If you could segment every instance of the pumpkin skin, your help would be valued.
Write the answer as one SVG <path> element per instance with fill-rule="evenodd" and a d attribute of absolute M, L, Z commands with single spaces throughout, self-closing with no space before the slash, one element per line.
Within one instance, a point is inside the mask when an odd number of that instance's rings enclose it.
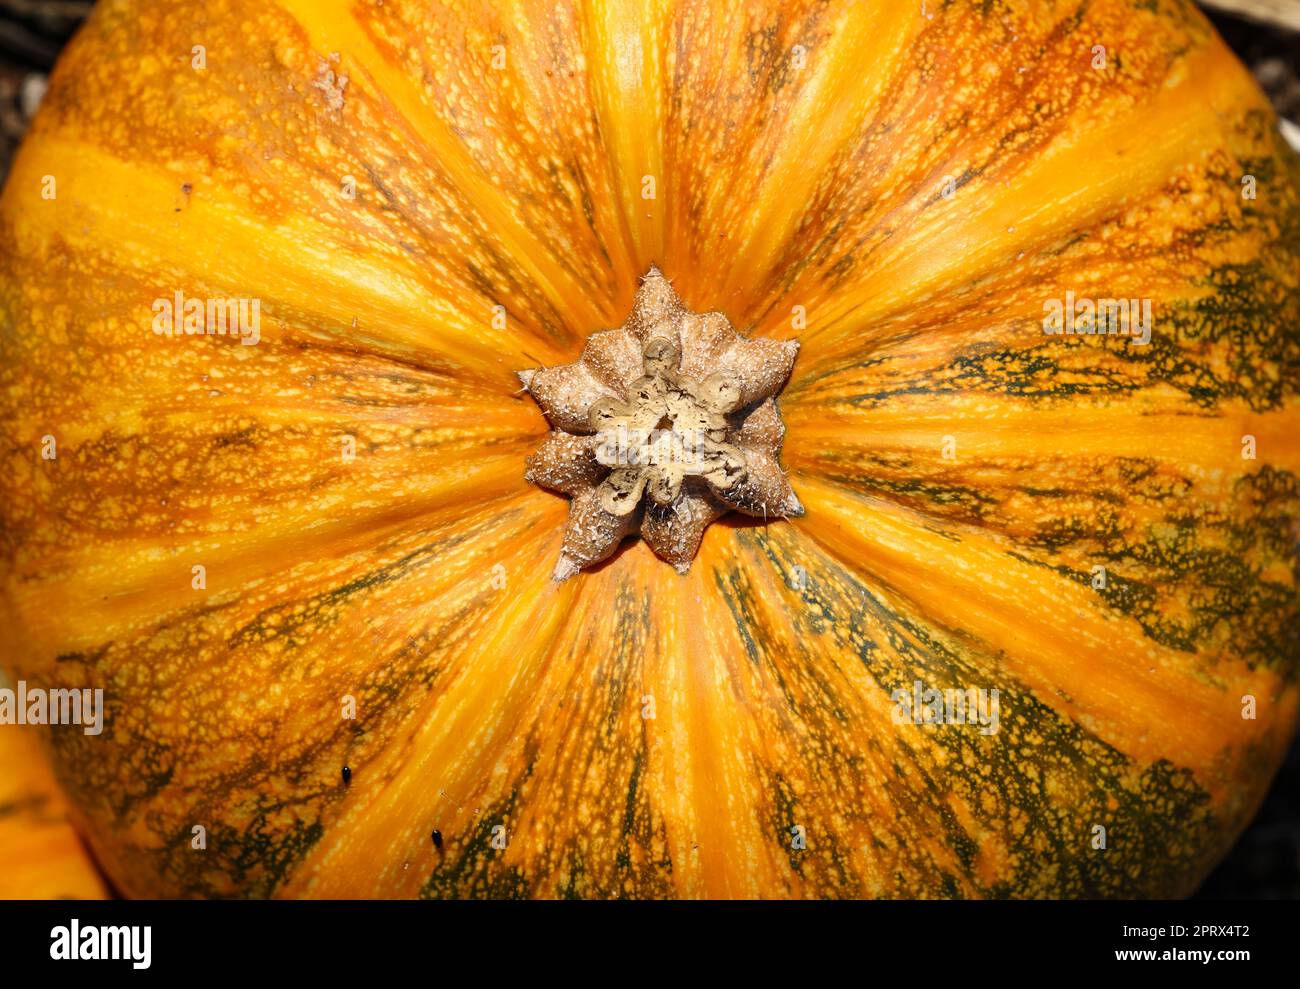
<path fill-rule="evenodd" d="M 1189 3 L 625 2 L 118 1 L 102 3 L 66 53 L 0 200 L 0 382 L 3 665 L 14 682 L 104 688 L 110 713 L 101 737 L 61 728 L 43 736 L 83 835 L 124 894 L 177 896 L 996 897 L 1183 895 L 1193 889 L 1252 814 L 1296 726 L 1300 315 L 1300 169 L 1256 86 Z M 782 459 L 807 515 L 770 525 L 718 522 L 683 577 L 638 543 L 561 585 L 551 581 L 567 503 L 524 482 L 522 465 L 548 428 L 513 372 L 574 361 L 588 334 L 620 323 L 652 262 L 694 310 L 720 310 L 747 332 L 802 344 L 779 406 L 787 428 Z M 152 301 L 186 295 L 261 299 L 260 344 L 155 336 Z M 1153 341 L 1043 335 L 1043 300 L 1077 295 L 1153 299 Z M 1000 730 L 895 724 L 890 692 L 915 683 L 1000 690 Z"/>
<path fill-rule="evenodd" d="M 35 733 L 8 724 L 0 728 L 0 899 L 89 899 L 105 897 L 107 889 L 69 821 L 69 807 L 42 753 Z"/>

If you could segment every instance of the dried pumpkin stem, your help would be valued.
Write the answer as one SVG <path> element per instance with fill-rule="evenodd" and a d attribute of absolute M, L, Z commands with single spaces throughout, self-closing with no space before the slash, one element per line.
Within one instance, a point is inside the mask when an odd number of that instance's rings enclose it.
<path fill-rule="evenodd" d="M 784 430 L 773 398 L 788 379 L 798 348 L 797 342 L 743 338 L 720 313 L 695 314 L 686 308 L 657 268 L 651 268 L 636 295 L 631 313 L 622 327 L 592 334 L 575 364 L 519 372 L 520 380 L 545 413 L 554 430 L 529 459 L 525 479 L 571 496 L 573 502 L 554 579 L 562 580 L 608 557 L 623 538 L 639 532 L 656 554 L 686 574 L 709 524 L 730 510 L 772 520 L 804 513 L 778 461 Z"/>

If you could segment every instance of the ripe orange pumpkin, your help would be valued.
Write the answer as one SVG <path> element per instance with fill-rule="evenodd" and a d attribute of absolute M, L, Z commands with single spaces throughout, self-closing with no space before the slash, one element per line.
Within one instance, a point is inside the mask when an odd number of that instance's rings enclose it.
<path fill-rule="evenodd" d="M 96 858 L 123 893 L 204 896 L 1129 896 L 1190 891 L 1251 816 L 1296 726 L 1300 312 L 1300 168 L 1256 86 L 1190 3 L 1007 4 L 741 0 L 422 2 L 104 0 L 66 54 L 0 200 L 0 388 L 4 667 L 32 687 L 101 687 L 109 713 L 102 736 L 62 726 L 42 736 Z M 551 428 L 515 372 L 575 363 L 590 334 L 625 323 L 642 277 L 657 263 L 687 309 L 720 312 L 749 339 L 798 340 L 801 349 L 777 402 L 786 430 L 780 458 L 805 515 L 712 523 L 684 576 L 638 542 L 561 583 L 552 580 L 569 502 L 524 481 L 525 464 Z M 1044 332 L 1065 299 L 1150 302 L 1150 337 Z M 935 690 L 999 690 L 998 723 L 923 723 Z M 205 300 L 258 302 L 258 340 L 183 332 L 185 299 L 201 300 L 195 328 L 216 329 Z"/>

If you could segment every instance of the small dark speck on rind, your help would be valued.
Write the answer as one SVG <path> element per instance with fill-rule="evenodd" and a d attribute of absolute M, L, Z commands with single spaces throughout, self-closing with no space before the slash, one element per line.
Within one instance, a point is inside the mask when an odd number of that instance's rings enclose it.
<path fill-rule="evenodd" d="M 431 834 L 432 842 L 437 849 L 441 851 L 443 847 L 443 838 L 440 830 L 434 829 Z"/>
<path fill-rule="evenodd" d="M 345 765 L 342 769 L 342 781 L 345 786 L 350 785 L 352 776 L 352 772 L 349 766 Z"/>

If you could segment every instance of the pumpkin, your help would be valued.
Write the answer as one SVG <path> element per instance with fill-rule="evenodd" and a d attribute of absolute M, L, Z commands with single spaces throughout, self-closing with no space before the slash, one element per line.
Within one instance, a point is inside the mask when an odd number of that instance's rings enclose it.
<path fill-rule="evenodd" d="M 13 725 L 0 727 L 0 900 L 21 899 L 84 899 L 104 897 L 108 891 L 69 820 L 69 809 L 33 734 Z"/>
<path fill-rule="evenodd" d="M 1035 897 L 1180 895 L 1193 889 L 1254 812 L 1297 724 L 1300 419 L 1300 167 L 1251 79 L 1188 1 L 894 3 L 883 0 L 511 0 L 501 3 L 313 0 L 102 1 L 64 56 L 0 200 L 2 663 L 28 689 L 103 689 L 104 732 L 35 727 L 97 863 L 125 895 L 284 897 Z M 624 453 L 597 454 L 597 439 L 633 424 Z M 711 517 L 678 525 L 690 499 Z"/>

